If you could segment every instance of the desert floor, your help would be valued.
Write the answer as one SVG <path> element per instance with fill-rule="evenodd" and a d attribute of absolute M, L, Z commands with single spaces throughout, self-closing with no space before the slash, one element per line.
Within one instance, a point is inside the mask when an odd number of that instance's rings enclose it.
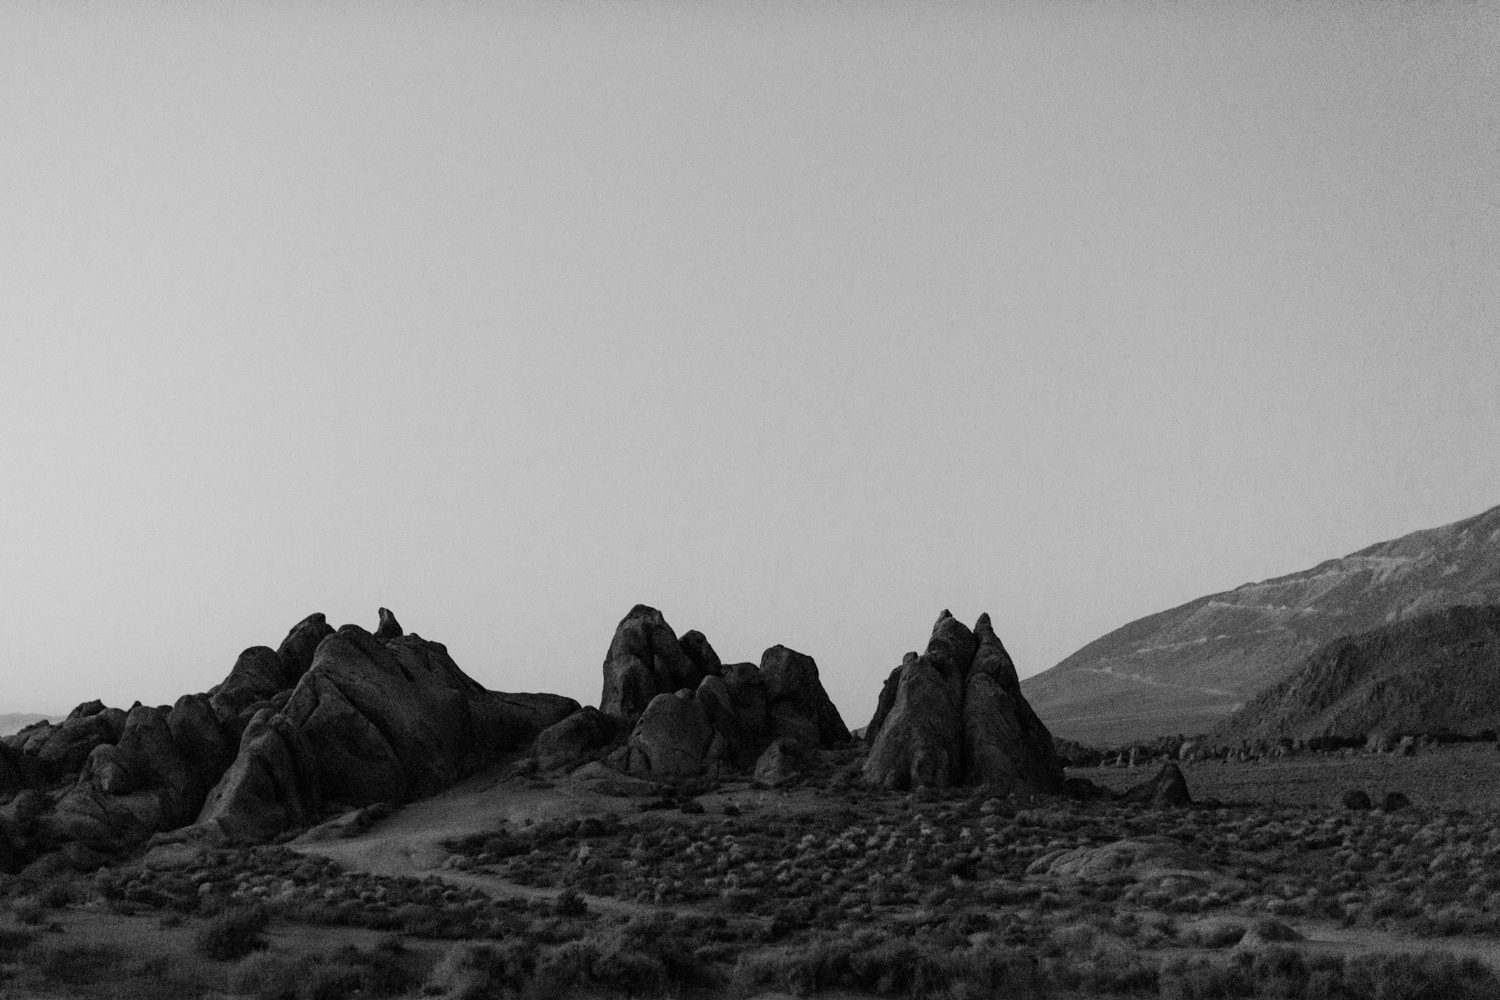
<path fill-rule="evenodd" d="M 1287 996 L 1500 996 L 1500 833 L 1495 822 L 1500 753 L 1487 743 L 1434 748 L 1412 757 L 1358 754 L 1184 767 L 1194 797 L 1220 806 L 1157 810 L 1109 801 L 990 796 L 981 789 L 917 794 L 875 793 L 850 779 L 857 753 L 826 774 L 780 790 L 731 781 L 687 795 L 610 779 L 596 768 L 546 780 L 503 765 L 364 828 L 346 817 L 280 846 L 226 849 L 180 844 L 158 847 L 133 865 L 39 882 L 10 878 L 0 925 L 0 996 L 268 997 L 717 995 L 1170 997 Z M 1388 791 L 1402 791 L 1413 804 L 1393 811 L 1345 809 L 1342 794 L 1357 786 L 1379 803 Z M 1071 770 L 1117 790 L 1150 777 L 1143 769 Z"/>

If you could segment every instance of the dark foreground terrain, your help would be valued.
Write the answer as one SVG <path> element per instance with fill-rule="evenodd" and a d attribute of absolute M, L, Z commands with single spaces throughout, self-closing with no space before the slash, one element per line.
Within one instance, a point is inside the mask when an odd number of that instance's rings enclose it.
<path fill-rule="evenodd" d="M 563 777 L 539 778 L 505 761 L 440 794 L 395 811 L 360 810 L 279 845 L 242 848 L 164 844 L 131 862 L 84 875 L 36 872 L 4 878 L 0 929 L 0 997 L 265 997 L 269 998 L 734 995 L 1163 997 L 1500 997 L 1493 967 L 1500 958 L 1500 755 L 1490 743 L 1437 748 L 1411 757 L 1360 754 L 1252 763 L 1191 762 L 1183 767 L 1195 796 L 1225 805 L 1171 809 L 1047 796 L 996 797 L 969 790 L 904 794 L 874 790 L 856 780 L 863 748 L 839 752 L 824 775 L 775 790 L 740 781 L 672 787 L 621 778 L 589 765 Z M 1357 786 L 1380 805 L 1389 791 L 1403 791 L 1411 806 L 1346 809 L 1341 797 Z M 1069 770 L 1121 788 L 1143 779 L 1141 768 Z"/>

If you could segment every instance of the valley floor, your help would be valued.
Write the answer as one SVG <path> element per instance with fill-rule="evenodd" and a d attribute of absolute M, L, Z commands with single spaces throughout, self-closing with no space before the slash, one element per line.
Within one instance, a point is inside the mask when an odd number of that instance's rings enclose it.
<path fill-rule="evenodd" d="M 733 781 L 694 795 L 631 794 L 587 774 L 543 779 L 498 768 L 345 838 L 318 831 L 283 846 L 222 850 L 176 845 L 155 849 L 137 864 L 43 884 L 11 879 L 2 888 L 10 913 L 0 921 L 0 996 L 260 997 L 674 995 L 1169 996 L 1500 997 L 1500 809 L 1500 751 L 1475 744 L 1396 756 L 1302 757 L 1255 764 L 1195 764 L 1184 769 L 1195 797 L 1222 800 L 1221 807 L 1157 811 L 1126 803 L 990 797 L 981 790 L 906 795 L 877 793 L 832 774 L 780 791 Z M 1414 805 L 1391 812 L 1343 809 L 1339 798 L 1350 787 L 1407 793 Z M 1141 769 L 1070 771 L 1116 787 L 1146 779 Z"/>

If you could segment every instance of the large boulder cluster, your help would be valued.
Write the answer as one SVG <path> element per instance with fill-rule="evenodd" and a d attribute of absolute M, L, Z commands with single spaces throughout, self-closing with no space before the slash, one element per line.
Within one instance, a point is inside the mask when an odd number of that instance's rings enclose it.
<path fill-rule="evenodd" d="M 164 839 L 204 839 L 223 844 L 265 841 L 358 808 L 360 817 L 441 791 L 512 752 L 525 750 L 523 767 L 654 789 L 735 775 L 775 788 L 839 763 L 835 750 L 859 750 L 822 685 L 814 658 L 780 644 L 767 648 L 758 662 L 724 663 L 701 631 L 677 636 L 659 611 L 639 604 L 618 624 L 605 655 L 600 706 L 584 708 L 565 696 L 490 692 L 462 672 L 443 645 L 406 632 L 385 608 L 373 633 L 351 624 L 335 630 L 320 613 L 298 622 L 276 649 L 258 645 L 242 652 L 224 681 L 205 693 L 185 695 L 170 706 L 107 707 L 96 701 L 80 705 L 59 725 L 41 723 L 0 741 L 0 870 L 12 870 L 48 853 L 82 869 Z M 1067 790 L 1051 736 L 1022 696 L 1013 663 L 985 615 L 971 631 L 946 611 L 938 619 L 924 654 L 910 653 L 886 681 L 865 738 L 864 778 L 890 790 L 981 784 L 1003 793 L 1058 793 Z M 1125 796 L 1157 806 L 1191 802 L 1176 766 Z M 845 754 L 852 775 L 859 753 Z"/>
<path fill-rule="evenodd" d="M 890 789 L 943 788 L 964 784 L 983 785 L 1017 793 L 1056 793 L 1063 790 L 1063 775 L 1050 734 L 1022 695 L 1014 664 L 984 613 L 971 631 L 946 610 L 939 616 L 924 654 L 909 653 L 885 682 L 875 714 L 864 735 L 871 747 L 863 769 L 867 781 Z"/>
<path fill-rule="evenodd" d="M 350 624 L 336 631 L 318 613 L 297 624 L 277 649 L 255 646 L 243 652 L 224 681 L 206 693 L 181 696 L 173 706 L 133 705 L 127 712 L 92 702 L 81 705 L 59 725 L 38 724 L 0 742 L 0 792 L 19 791 L 0 811 L 0 867 L 14 867 L 42 853 L 61 850 L 76 864 L 85 866 L 143 845 L 153 835 L 179 830 L 229 841 L 259 840 L 317 820 L 327 806 L 403 802 L 444 789 L 502 753 L 525 745 L 543 729 L 577 711 L 577 702 L 555 695 L 511 695 L 488 691 L 459 670 L 442 644 L 404 633 L 390 612 L 383 608 L 374 634 Z"/>
<path fill-rule="evenodd" d="M 540 765 L 564 767 L 603 752 L 608 765 L 637 777 L 672 783 L 731 770 L 753 771 L 761 757 L 775 747 L 779 756 L 788 746 L 799 760 L 807 752 L 847 745 L 852 738 L 822 686 L 814 658 L 778 644 L 766 650 L 759 663 L 723 663 L 703 633 L 691 630 L 679 638 L 658 610 L 637 604 L 617 626 L 603 664 L 603 689 L 598 712 L 567 719 L 540 735 L 533 751 Z"/>

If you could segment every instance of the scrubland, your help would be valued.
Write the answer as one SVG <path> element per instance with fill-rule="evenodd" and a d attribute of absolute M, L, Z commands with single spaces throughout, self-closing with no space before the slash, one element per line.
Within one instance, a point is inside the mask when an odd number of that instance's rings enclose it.
<path fill-rule="evenodd" d="M 1492 964 L 1500 947 L 1500 815 L 1483 792 L 1500 774 L 1500 753 L 1465 746 L 1405 758 L 1361 756 L 1186 766 L 1194 796 L 1222 804 L 1179 809 L 1046 797 L 997 797 L 980 790 L 886 794 L 831 775 L 776 790 L 735 782 L 632 797 L 566 793 L 570 778 L 558 777 L 548 808 L 508 813 L 485 829 L 444 827 L 468 802 L 540 800 L 536 779 L 499 773 L 403 811 L 330 846 L 309 841 L 235 849 L 166 845 L 135 862 L 87 874 L 8 878 L 0 888 L 0 996 L 277 998 L 807 995 L 973 997 L 1500 997 Z M 1413 804 L 1388 810 L 1344 807 L 1343 793 L 1359 785 L 1380 805 L 1387 791 L 1403 790 Z M 1109 785 L 1142 780 L 1139 768 L 1075 772 Z"/>

